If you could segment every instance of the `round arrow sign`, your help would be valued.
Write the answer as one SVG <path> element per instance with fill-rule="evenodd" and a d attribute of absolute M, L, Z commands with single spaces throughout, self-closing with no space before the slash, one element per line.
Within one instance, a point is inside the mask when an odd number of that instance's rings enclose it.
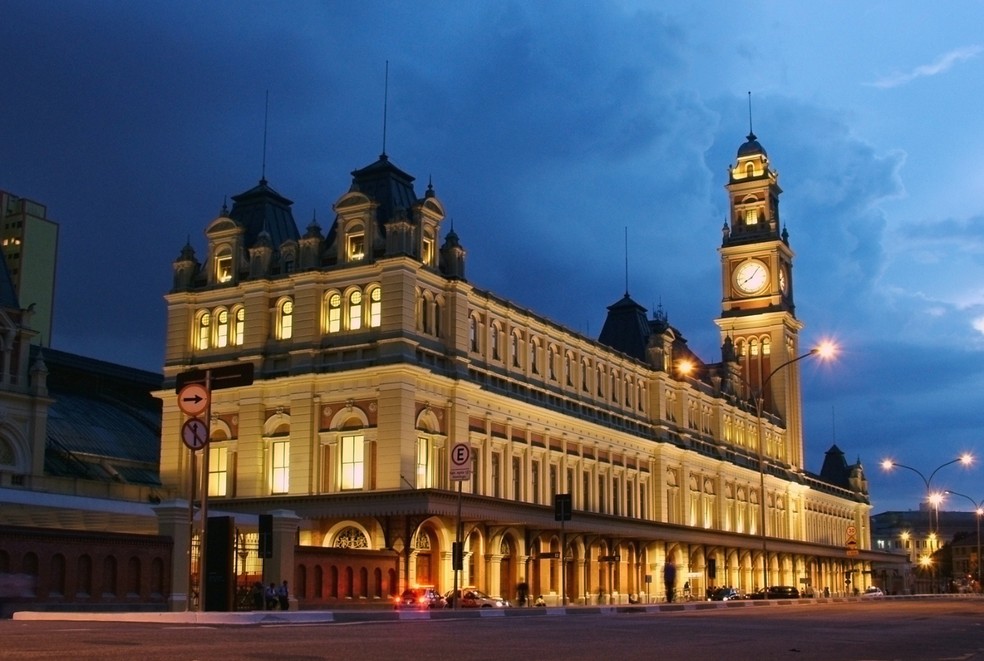
<path fill-rule="evenodd" d="M 186 414 L 190 416 L 197 416 L 206 410 L 209 402 L 208 397 L 208 392 L 204 385 L 195 383 L 184 386 L 178 395 L 178 400 L 179 408 Z"/>
<path fill-rule="evenodd" d="M 191 418 L 183 424 L 181 433 L 182 439 L 186 446 L 193 451 L 201 450 L 208 442 L 208 428 L 204 421 L 198 418 Z"/>

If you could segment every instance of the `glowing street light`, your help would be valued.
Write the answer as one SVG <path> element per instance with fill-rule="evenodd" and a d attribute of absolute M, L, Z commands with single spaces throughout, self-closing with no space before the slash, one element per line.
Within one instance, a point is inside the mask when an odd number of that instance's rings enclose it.
<path fill-rule="evenodd" d="M 964 498 L 971 502 L 974 506 L 976 515 L 977 531 L 977 564 L 976 562 L 978 590 L 980 589 L 982 576 L 981 559 L 981 517 L 984 516 L 984 499 L 977 501 L 967 495 L 948 490 L 943 494 L 950 494 Z"/>
<path fill-rule="evenodd" d="M 826 360 L 835 356 L 838 348 L 833 342 L 825 341 L 819 345 L 802 354 L 784 362 L 772 370 L 765 378 L 757 388 L 740 374 L 736 375 L 752 393 L 752 398 L 754 402 L 757 424 L 757 450 L 759 467 L 760 487 L 759 494 L 760 508 L 760 520 L 759 524 L 762 549 L 763 588 L 768 588 L 769 578 L 766 520 L 765 467 L 765 455 L 763 425 L 765 394 L 767 386 L 773 377 L 785 368 L 804 359 L 813 356 Z M 683 360 L 678 363 L 678 372 L 684 375 L 689 375 L 696 369 L 695 365 L 687 360 Z"/>
<path fill-rule="evenodd" d="M 908 470 L 918 475 L 923 481 L 926 492 L 926 500 L 934 509 L 927 509 L 929 520 L 929 533 L 928 538 L 934 551 L 938 548 L 936 529 L 933 523 L 933 511 L 936 510 L 938 522 L 938 508 L 942 498 L 942 494 L 931 491 L 931 482 L 939 470 L 956 463 L 960 463 L 965 466 L 970 466 L 973 462 L 973 456 L 969 453 L 965 453 L 960 456 L 938 466 L 927 476 L 916 468 L 896 462 L 891 459 L 884 459 L 881 464 L 882 468 L 887 472 L 896 467 Z"/>

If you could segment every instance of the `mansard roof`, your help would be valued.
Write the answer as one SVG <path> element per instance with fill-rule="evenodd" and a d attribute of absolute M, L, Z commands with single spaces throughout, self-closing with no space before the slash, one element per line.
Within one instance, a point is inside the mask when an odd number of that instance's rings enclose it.
<path fill-rule="evenodd" d="M 646 316 L 646 309 L 631 299 L 627 291 L 622 299 L 607 308 L 608 314 L 598 339 L 599 342 L 625 354 L 642 361 L 646 359 L 646 350 L 651 332 L 649 322 Z"/>
<path fill-rule="evenodd" d="M 233 197 L 233 206 L 228 215 L 245 229 L 244 240 L 245 248 L 253 247 L 263 231 L 267 233 L 272 246 L 278 247 L 288 240 L 298 240 L 300 236 L 291 211 L 292 201 L 281 195 L 269 186 L 266 179 L 261 179 L 258 184 L 249 190 Z"/>

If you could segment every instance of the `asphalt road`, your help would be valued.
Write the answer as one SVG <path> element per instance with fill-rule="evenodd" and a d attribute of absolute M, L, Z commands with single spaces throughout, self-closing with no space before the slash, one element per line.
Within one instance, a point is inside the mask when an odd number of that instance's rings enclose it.
<path fill-rule="evenodd" d="M 601 614 L 590 612 L 534 617 L 495 617 L 393 621 L 359 621 L 339 623 L 218 626 L 91 622 L 0 620 L 0 659 L 156 660 L 251 661 L 337 659 L 394 660 L 415 659 L 484 661 L 562 659 L 656 659 L 766 661 L 775 659 L 869 661 L 893 660 L 984 661 L 984 600 L 882 601 L 653 613 Z"/>

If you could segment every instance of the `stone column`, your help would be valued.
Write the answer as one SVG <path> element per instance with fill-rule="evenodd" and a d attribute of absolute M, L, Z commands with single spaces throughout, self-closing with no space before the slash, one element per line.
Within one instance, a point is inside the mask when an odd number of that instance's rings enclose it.
<path fill-rule="evenodd" d="M 158 518 L 158 531 L 161 536 L 170 537 L 173 542 L 170 572 L 170 590 L 168 598 L 168 610 L 173 611 L 189 611 L 190 555 L 191 527 L 189 517 L 188 501 L 172 500 L 152 507 Z"/>
<path fill-rule="evenodd" d="M 288 580 L 289 592 L 290 610 L 297 610 L 297 588 L 294 584 L 295 552 L 297 541 L 298 528 L 301 520 L 293 511 L 285 510 L 275 510 L 268 513 L 273 516 L 272 527 L 272 557 L 265 560 L 263 564 L 264 576 L 264 586 L 272 582 L 279 586 L 283 580 Z"/>

